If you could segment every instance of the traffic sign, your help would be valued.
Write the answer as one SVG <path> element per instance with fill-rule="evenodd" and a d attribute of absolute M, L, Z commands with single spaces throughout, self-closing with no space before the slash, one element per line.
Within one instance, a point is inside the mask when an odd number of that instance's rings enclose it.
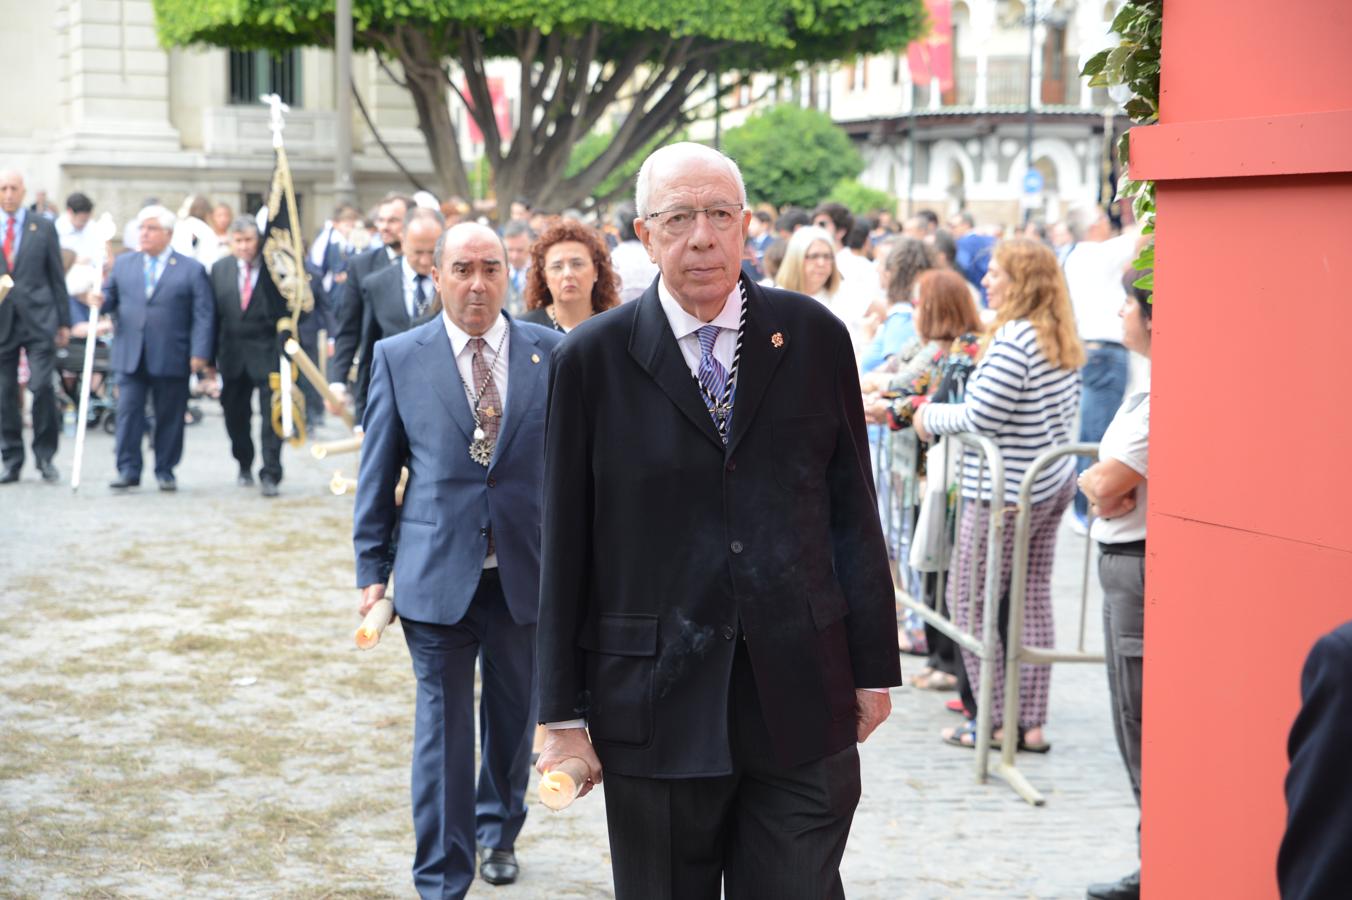
<path fill-rule="evenodd" d="M 1041 172 L 1036 169 L 1030 169 L 1025 174 L 1023 180 L 1023 192 L 1026 194 L 1038 194 L 1043 190 L 1044 184 L 1044 178 Z"/>

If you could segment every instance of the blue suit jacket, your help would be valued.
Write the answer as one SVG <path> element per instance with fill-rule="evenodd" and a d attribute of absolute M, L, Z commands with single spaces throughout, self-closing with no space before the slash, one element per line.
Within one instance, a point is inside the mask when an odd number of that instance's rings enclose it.
<path fill-rule="evenodd" d="M 116 323 L 116 334 L 110 354 L 110 365 L 113 371 L 130 374 L 135 372 L 144 353 L 148 374 L 159 377 L 187 377 L 190 372 L 190 357 L 210 359 L 215 355 L 215 303 L 206 270 L 195 260 L 175 252 L 171 254 L 150 298 L 145 297 L 144 252 L 118 255 L 103 291 L 104 300 L 102 311 L 114 315 Z"/>
<path fill-rule="evenodd" d="M 396 613 L 414 621 L 450 625 L 464 617 L 480 580 L 491 522 L 503 590 L 513 621 L 534 624 L 538 613 L 544 424 L 549 354 L 563 336 L 544 328 L 510 319 L 508 388 L 503 421 L 493 458 L 487 469 L 470 458 L 468 450 L 475 425 L 441 317 L 375 344 L 354 518 L 357 587 L 385 582 L 393 568 Z M 410 470 L 402 507 L 394 506 L 394 491 L 403 465 Z M 397 555 L 392 547 L 396 521 L 399 526 Z"/>

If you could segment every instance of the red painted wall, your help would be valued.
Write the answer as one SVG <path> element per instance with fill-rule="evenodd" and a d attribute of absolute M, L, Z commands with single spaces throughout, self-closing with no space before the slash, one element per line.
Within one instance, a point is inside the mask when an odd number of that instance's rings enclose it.
<path fill-rule="evenodd" d="M 1276 898 L 1275 859 L 1284 824 L 1285 741 L 1299 703 L 1299 674 L 1306 654 L 1318 636 L 1352 617 L 1352 247 L 1352 8 L 1345 0 L 1310 0 L 1281 6 L 1261 0 L 1184 0 L 1165 5 L 1161 125 L 1132 131 L 1132 175 L 1158 180 L 1157 259 L 1153 354 L 1144 772 L 1143 884 L 1147 898 Z"/>

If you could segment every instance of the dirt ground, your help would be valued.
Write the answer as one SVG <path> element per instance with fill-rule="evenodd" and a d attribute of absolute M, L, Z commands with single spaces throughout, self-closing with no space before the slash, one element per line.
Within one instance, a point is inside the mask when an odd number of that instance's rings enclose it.
<path fill-rule="evenodd" d="M 149 484 L 125 497 L 110 493 L 112 438 L 91 433 L 82 490 L 42 485 L 31 470 L 0 494 L 0 668 L 5 682 L 0 711 L 0 897 L 413 897 L 408 789 L 414 683 L 397 623 L 373 651 L 358 651 L 353 644 L 356 592 L 352 588 L 351 497 L 334 497 L 325 486 L 335 467 L 353 474 L 354 456 L 320 462 L 288 449 L 282 496 L 272 502 L 233 484 L 234 470 L 218 413 L 188 429 L 178 494 L 162 494 Z M 568 857 L 570 843 L 604 847 L 604 819 L 535 806 L 521 842 L 523 880 L 510 889 L 476 886 L 473 897 L 593 897 L 609 895 L 608 861 L 595 849 L 585 866 Z M 68 477 L 72 441 L 65 440 L 57 463 Z"/>

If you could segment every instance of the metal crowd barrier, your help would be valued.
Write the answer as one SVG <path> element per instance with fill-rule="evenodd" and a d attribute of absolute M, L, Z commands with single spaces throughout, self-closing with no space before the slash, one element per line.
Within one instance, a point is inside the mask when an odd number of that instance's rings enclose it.
<path fill-rule="evenodd" d="M 1004 515 L 989 515 L 986 533 L 986 578 L 979 598 L 975 576 L 970 579 L 969 604 L 984 603 L 983 623 L 980 637 L 962 630 L 950 617 L 946 602 L 946 569 L 937 573 L 935 610 L 914 595 L 910 588 L 918 575 L 909 567 L 910 509 L 915 498 L 913 458 L 909 473 L 898 471 L 894 443 L 904 435 L 915 441 L 910 429 L 894 433 L 885 431 L 876 445 L 875 465 L 879 474 L 879 498 L 884 510 L 884 532 L 895 563 L 896 602 L 956 642 L 960 647 L 982 660 L 982 674 L 977 689 L 977 707 L 975 772 L 978 783 L 987 781 L 991 727 L 991 706 L 994 682 L 993 675 L 995 652 L 1000 599 L 999 586 L 1004 530 Z M 992 439 L 978 434 L 962 433 L 945 436 L 953 450 L 972 450 L 978 455 L 979 478 L 989 469 L 992 486 L 1004 484 L 1004 462 L 998 447 Z M 955 548 L 965 505 L 977 500 L 967 500 L 958 490 L 956 514 L 952 518 L 949 546 Z M 971 555 L 974 572 L 981 556 L 980 547 Z M 962 457 L 958 458 L 957 477 L 961 479 Z M 992 506 L 992 512 L 1000 511 L 999 506 Z"/>
<path fill-rule="evenodd" d="M 1031 494 L 1038 475 L 1048 466 L 1066 456 L 1087 456 L 1097 459 L 1098 443 L 1077 443 L 1048 450 L 1034 460 L 1021 482 L 1017 511 L 1010 587 L 1009 638 L 1005 651 L 1005 677 L 1004 732 L 1000 758 L 994 766 L 994 773 L 1003 779 L 1028 803 L 1039 806 L 1045 803 L 1043 795 L 1035 789 L 1015 764 L 1018 739 L 1018 712 L 1021 664 L 1084 663 L 1104 663 L 1104 654 L 1086 652 L 1084 645 L 1087 613 L 1092 542 L 1086 535 L 1083 568 L 1077 650 L 1061 652 L 1055 648 L 1031 647 L 1023 644 L 1023 628 L 1030 544 Z"/>

